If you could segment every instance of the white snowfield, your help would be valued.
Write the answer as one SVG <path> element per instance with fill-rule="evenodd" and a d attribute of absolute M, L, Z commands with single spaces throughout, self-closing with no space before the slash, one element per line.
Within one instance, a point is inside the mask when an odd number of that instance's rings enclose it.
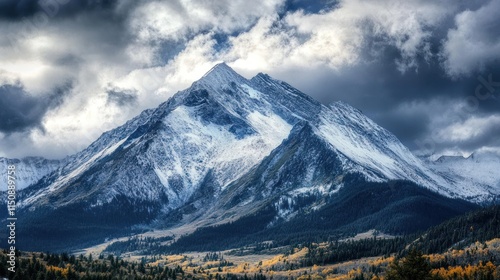
<path fill-rule="evenodd" d="M 306 122 L 312 126 L 315 134 L 329 145 L 340 157 L 344 171 L 361 173 L 370 181 L 384 181 L 392 179 L 409 180 L 449 197 L 461 198 L 478 203 L 488 201 L 500 195 L 499 157 L 429 162 L 423 162 L 412 154 L 393 134 L 376 124 L 358 110 L 343 102 L 337 102 L 328 106 L 322 105 L 284 83 L 261 74 L 250 80 L 243 78 L 225 64 L 218 64 L 188 89 L 178 93 L 155 109 L 146 111 L 122 126 L 105 133 L 86 149 L 64 160 L 64 164 L 18 166 L 23 179 L 19 181 L 20 188 L 30 185 L 34 188 L 30 195 L 18 203 L 22 207 L 29 207 L 44 202 L 43 198 L 72 187 L 76 180 L 85 181 L 103 195 L 93 199 L 89 193 L 82 194 L 91 206 L 101 205 L 110 201 L 117 195 L 152 201 L 164 194 L 168 197 L 167 209 L 175 209 L 185 204 L 208 176 L 222 191 L 230 184 L 248 172 L 259 163 L 286 139 L 295 125 Z M 311 191 L 339 190 L 334 187 L 312 186 Z M 127 165 L 113 164 L 127 157 Z M 299 187 L 295 191 L 301 193 L 309 191 Z"/>

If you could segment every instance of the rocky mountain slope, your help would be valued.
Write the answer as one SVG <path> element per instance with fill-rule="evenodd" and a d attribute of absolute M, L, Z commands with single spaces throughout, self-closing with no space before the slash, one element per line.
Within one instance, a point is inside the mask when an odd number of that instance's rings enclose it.
<path fill-rule="evenodd" d="M 333 195 L 345 186 L 345 178 L 354 175 L 367 182 L 387 182 L 393 180 L 407 180 L 447 198 L 464 199 L 475 202 L 489 200 L 498 195 L 498 188 L 479 187 L 471 189 L 435 172 L 412 154 L 395 136 L 346 103 L 338 102 L 325 106 L 287 84 L 260 73 L 248 81 L 223 63 L 217 65 L 189 88 L 178 93 L 157 108 L 148 110 L 121 126 L 105 133 L 87 148 L 67 158 L 61 166 L 20 192 L 18 202 L 19 211 L 25 218 L 21 225 L 27 240 L 47 240 L 47 248 L 53 248 L 55 240 L 80 247 L 104 236 L 124 234 L 145 229 L 174 227 L 188 224 L 209 225 L 234 221 L 265 208 L 272 207 L 277 211 L 269 226 L 280 220 L 289 220 L 295 214 L 280 206 L 285 200 L 291 203 L 310 194 Z M 303 209 L 319 209 L 324 205 L 306 202 Z"/>

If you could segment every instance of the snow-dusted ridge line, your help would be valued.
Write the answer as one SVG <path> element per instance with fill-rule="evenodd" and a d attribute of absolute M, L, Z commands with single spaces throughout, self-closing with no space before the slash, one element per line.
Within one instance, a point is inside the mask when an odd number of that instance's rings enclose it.
<path fill-rule="evenodd" d="M 31 194 L 18 203 L 23 207 L 33 207 L 44 206 L 45 198 L 59 196 L 52 206 L 56 207 L 73 201 L 64 201 L 64 194 L 71 194 L 74 201 L 82 200 L 90 206 L 99 207 L 113 202 L 114 198 L 121 196 L 132 200 L 162 203 L 162 211 L 167 212 L 184 206 L 201 197 L 200 193 L 212 196 L 214 200 L 232 184 L 259 164 L 288 138 L 293 127 L 302 121 L 310 125 L 315 136 L 328 143 L 330 151 L 336 153 L 344 173 L 358 173 L 373 181 L 385 181 L 395 179 L 409 180 L 449 197 L 457 197 L 476 202 L 481 202 L 499 194 L 500 185 L 491 185 L 496 182 L 492 172 L 490 181 L 476 184 L 470 188 L 463 184 L 464 180 L 455 173 L 446 172 L 431 164 L 424 163 L 413 155 L 393 134 L 378 125 L 359 111 L 346 103 L 338 102 L 325 106 L 286 83 L 261 73 L 249 80 L 236 73 L 225 62 L 215 66 L 189 88 L 179 92 L 156 108 L 146 110 L 123 125 L 104 133 L 86 149 L 68 158 L 64 163 L 44 175 L 45 179 L 27 188 Z M 303 185 L 294 186 L 301 192 L 308 188 L 318 188 L 322 183 L 311 186 L 307 185 L 309 178 L 303 178 Z M 78 180 L 78 188 L 73 185 Z"/>
<path fill-rule="evenodd" d="M 206 75 L 204 80 L 193 83 L 193 88 L 205 88 L 210 91 L 207 101 L 200 100 L 200 105 L 190 106 L 184 105 L 192 90 L 181 91 L 156 109 L 147 111 L 120 127 L 105 133 L 85 150 L 72 157 L 73 161 L 59 170 L 51 183 L 20 203 L 26 206 L 35 204 L 44 197 L 71 187 L 72 182 L 81 177 L 84 172 L 99 164 L 102 158 L 111 154 L 121 146 L 120 151 L 139 149 L 147 144 L 148 153 L 140 153 L 135 156 L 139 162 L 153 166 L 151 175 L 163 186 L 159 189 L 150 182 L 134 182 L 136 187 L 122 185 L 132 183 L 120 180 L 102 187 L 109 188 L 106 193 L 119 193 L 129 196 L 141 195 L 144 199 L 154 197 L 153 193 L 162 192 L 169 197 L 170 203 L 169 208 L 177 208 L 187 201 L 200 185 L 209 171 L 213 172 L 217 184 L 222 188 L 255 165 L 287 136 L 292 126 L 273 112 L 272 104 L 266 101 L 247 97 L 242 103 L 246 104 L 245 113 L 238 113 L 241 109 L 236 102 L 232 102 L 222 86 L 217 83 L 218 79 L 242 82 L 236 90 L 241 91 L 242 87 L 248 87 L 249 82 L 226 66 L 219 65 Z M 251 127 L 255 134 L 237 136 L 238 130 L 230 132 L 232 124 L 224 125 L 229 117 Z M 133 169 L 131 173 L 141 174 L 140 166 L 126 166 Z M 211 111 L 211 103 L 221 106 L 222 110 Z M 142 188 L 141 193 L 128 190 Z M 101 182 L 93 182 L 92 185 L 99 185 Z M 90 205 L 101 205 L 92 201 Z M 212 119 L 214 114 L 221 114 Z M 241 93 L 237 92 L 241 97 L 245 98 Z"/>
<path fill-rule="evenodd" d="M 391 179 L 404 179 L 409 180 L 450 197 L 455 197 L 454 192 L 441 186 L 448 186 L 446 181 L 421 163 L 393 134 L 381 127 L 365 116 L 358 110 L 343 102 L 335 102 L 324 108 L 320 116 L 319 124 L 316 128 L 316 133 L 332 145 L 332 147 L 354 164 L 351 168 L 356 172 L 364 174 L 367 179 L 373 181 L 385 181 Z"/>

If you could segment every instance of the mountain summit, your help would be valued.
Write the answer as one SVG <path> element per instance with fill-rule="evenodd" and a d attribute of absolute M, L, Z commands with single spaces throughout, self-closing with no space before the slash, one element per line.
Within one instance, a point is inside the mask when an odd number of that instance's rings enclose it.
<path fill-rule="evenodd" d="M 22 191 L 19 198 L 20 210 L 26 221 L 22 226 L 29 249 L 58 248 L 62 244 L 81 247 L 103 237 L 119 235 L 150 228 L 172 228 L 189 225 L 212 225 L 236 220 L 270 207 L 276 211 L 266 227 L 291 218 L 297 214 L 297 209 L 282 207 L 285 200 L 291 203 L 296 199 L 311 194 L 328 197 L 348 187 L 347 179 L 355 177 L 365 182 L 383 183 L 392 180 L 405 180 L 437 193 L 445 199 L 460 198 L 476 202 L 486 200 L 499 195 L 490 189 L 478 188 L 472 191 L 456 189 L 453 182 L 432 171 L 411 153 L 395 136 L 346 103 L 338 102 L 325 106 L 286 83 L 261 73 L 249 80 L 241 76 L 224 63 L 217 65 L 187 89 L 179 92 L 155 109 L 147 110 L 125 124 L 102 135 L 86 149 L 68 158 L 62 165 Z M 319 209 L 323 205 L 313 202 L 304 206 Z M 45 244 L 34 240 L 45 240 Z"/>

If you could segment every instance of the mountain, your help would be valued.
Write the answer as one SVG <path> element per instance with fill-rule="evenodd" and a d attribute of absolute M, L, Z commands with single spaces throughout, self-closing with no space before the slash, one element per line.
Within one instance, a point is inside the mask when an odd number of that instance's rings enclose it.
<path fill-rule="evenodd" d="M 395 136 L 346 103 L 338 102 L 325 106 L 286 83 L 261 73 L 249 80 L 244 78 L 223 63 L 217 65 L 187 89 L 179 92 L 157 108 L 147 110 L 125 124 L 102 135 L 86 149 L 67 158 L 62 165 L 19 193 L 18 199 L 19 232 L 27 249 L 48 250 L 66 250 L 101 242 L 106 237 L 130 234 L 154 228 L 159 229 L 184 227 L 191 229 L 238 221 L 249 221 L 256 217 L 268 227 L 277 227 L 285 223 L 294 223 L 296 216 L 321 210 L 337 200 L 328 199 L 345 193 L 358 197 L 370 183 L 380 183 L 380 190 L 399 188 L 392 180 L 412 182 L 412 197 L 424 198 L 432 203 L 418 203 L 407 218 L 393 224 L 396 228 L 428 211 L 425 207 L 446 208 L 447 215 L 431 220 L 426 226 L 436 223 L 442 219 L 472 209 L 471 204 L 462 200 L 486 199 L 480 187 L 471 191 L 456 188 L 453 181 L 434 172 L 413 155 Z M 403 203 L 410 191 L 403 191 L 384 205 L 380 218 L 388 218 L 402 207 L 391 207 L 395 203 Z M 345 219 L 353 218 L 359 220 L 371 213 L 364 211 L 355 218 L 345 212 Z M 414 187 L 426 190 L 427 194 L 413 193 Z M 259 218 L 259 212 L 270 219 Z"/>
<path fill-rule="evenodd" d="M 500 193 L 500 173 L 497 171 L 500 170 L 500 155 L 493 153 L 483 152 L 481 153 L 474 153 L 467 157 L 457 156 L 442 156 L 434 160 L 428 158 L 424 159 L 425 163 L 438 174 L 444 178 L 468 199 L 477 202 L 490 202 L 498 200 Z"/>
<path fill-rule="evenodd" d="M 40 157 L 28 157 L 21 159 L 12 159 L 4 158 L 0 157 L 0 170 L 7 170 L 8 165 L 16 165 L 16 189 L 21 190 L 35 183 L 41 179 L 41 178 L 55 170 L 64 163 L 60 160 L 51 160 Z M 7 190 L 7 182 L 4 180 L 0 180 L 0 190 L 3 191 Z"/>

